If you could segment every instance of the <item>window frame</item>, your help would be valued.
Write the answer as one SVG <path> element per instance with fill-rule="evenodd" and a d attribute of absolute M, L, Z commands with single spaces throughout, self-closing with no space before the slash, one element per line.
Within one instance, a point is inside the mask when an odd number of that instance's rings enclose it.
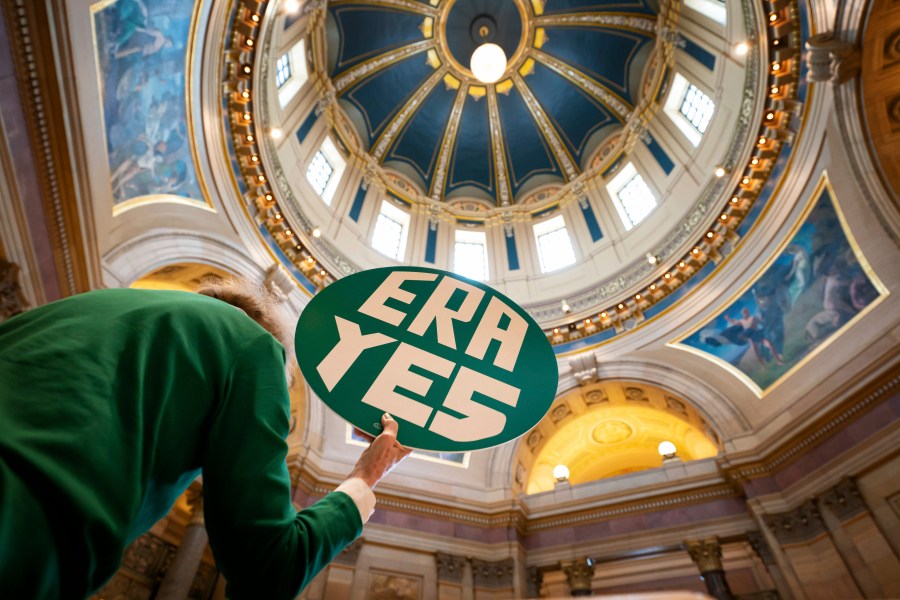
<path fill-rule="evenodd" d="M 331 206 L 338 186 L 342 177 L 347 164 L 345 159 L 331 138 L 326 135 L 317 151 L 313 153 L 312 157 L 307 165 L 305 176 L 307 181 L 313 189 L 326 205 Z M 314 161 L 320 154 L 332 168 L 332 172 L 329 177 L 321 193 L 317 191 L 309 175 L 309 171 Z"/>
<path fill-rule="evenodd" d="M 306 59 L 306 45 L 305 38 L 301 38 L 286 52 L 279 58 L 288 57 L 290 65 L 290 75 L 281 86 L 277 86 L 277 72 L 275 78 L 278 100 L 281 108 L 286 107 L 308 80 L 309 74 Z"/>

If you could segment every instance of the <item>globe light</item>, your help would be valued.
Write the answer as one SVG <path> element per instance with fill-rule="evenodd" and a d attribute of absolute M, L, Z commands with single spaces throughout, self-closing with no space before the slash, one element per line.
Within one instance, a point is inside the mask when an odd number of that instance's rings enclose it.
<path fill-rule="evenodd" d="M 735 54 L 739 56 L 743 56 L 747 54 L 749 50 L 749 44 L 746 42 L 742 42 L 737 44 L 734 48 Z"/>
<path fill-rule="evenodd" d="M 496 44 L 490 43 L 486 43 L 481 45 L 473 52 L 470 63 L 471 70 L 476 78 L 481 82 L 487 84 L 493 83 L 500 79 L 506 70 L 507 62 L 507 58 L 502 48 Z"/>
<path fill-rule="evenodd" d="M 658 452 L 662 457 L 666 458 L 670 458 L 674 457 L 677 451 L 676 446 L 670 441 L 662 441 L 658 446 Z"/>
<path fill-rule="evenodd" d="M 570 474 L 568 468 L 564 465 L 560 464 L 553 468 L 553 475 L 559 483 L 568 479 Z"/>

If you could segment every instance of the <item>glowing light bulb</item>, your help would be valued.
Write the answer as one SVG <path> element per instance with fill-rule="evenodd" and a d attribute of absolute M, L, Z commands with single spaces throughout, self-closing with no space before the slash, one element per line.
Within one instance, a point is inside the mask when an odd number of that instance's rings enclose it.
<path fill-rule="evenodd" d="M 475 77 L 481 82 L 487 84 L 493 83 L 500 79 L 506 69 L 507 63 L 507 58 L 502 48 L 496 44 L 490 43 L 486 43 L 479 46 L 473 53 L 471 58 L 470 67 Z"/>
<path fill-rule="evenodd" d="M 674 457 L 677 451 L 676 445 L 670 441 L 662 441 L 658 446 L 658 453 L 662 456 L 668 458 Z"/>
<path fill-rule="evenodd" d="M 554 467 L 553 472 L 553 476 L 560 482 L 564 481 L 568 479 L 570 474 L 569 470 L 565 465 L 561 465 L 561 464 Z"/>
<path fill-rule="evenodd" d="M 749 50 L 749 44 L 745 42 L 741 42 L 736 45 L 734 49 L 735 50 L 735 54 L 739 56 L 743 56 L 747 54 Z"/>

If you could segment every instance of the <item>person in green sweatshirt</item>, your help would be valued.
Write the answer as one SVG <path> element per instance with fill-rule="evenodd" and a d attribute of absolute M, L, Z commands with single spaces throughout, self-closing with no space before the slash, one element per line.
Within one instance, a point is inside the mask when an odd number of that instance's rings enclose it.
<path fill-rule="evenodd" d="M 385 414 L 382 432 L 363 453 L 347 480 L 318 502 L 299 512 L 293 508 L 286 459 L 290 415 L 286 365 L 292 356 L 292 330 L 267 290 L 238 279 L 210 284 L 198 294 L 170 291 L 115 289 L 88 292 L 32 309 L 0 324 L 0 598 L 84 598 L 101 587 L 118 570 L 125 547 L 164 516 L 193 479 L 202 474 L 206 526 L 216 563 L 228 582 L 231 598 L 292 598 L 358 534 L 374 508 L 373 486 L 410 452 L 396 442 L 397 422 Z"/>

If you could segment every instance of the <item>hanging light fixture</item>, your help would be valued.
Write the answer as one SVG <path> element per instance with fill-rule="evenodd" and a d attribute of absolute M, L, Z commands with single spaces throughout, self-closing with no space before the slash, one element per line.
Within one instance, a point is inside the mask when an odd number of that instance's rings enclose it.
<path fill-rule="evenodd" d="M 471 56 L 470 67 L 476 79 L 483 83 L 488 84 L 494 83 L 501 78 L 506 69 L 507 63 L 507 58 L 502 48 L 496 44 L 492 43 L 484 43 L 477 47 Z"/>

